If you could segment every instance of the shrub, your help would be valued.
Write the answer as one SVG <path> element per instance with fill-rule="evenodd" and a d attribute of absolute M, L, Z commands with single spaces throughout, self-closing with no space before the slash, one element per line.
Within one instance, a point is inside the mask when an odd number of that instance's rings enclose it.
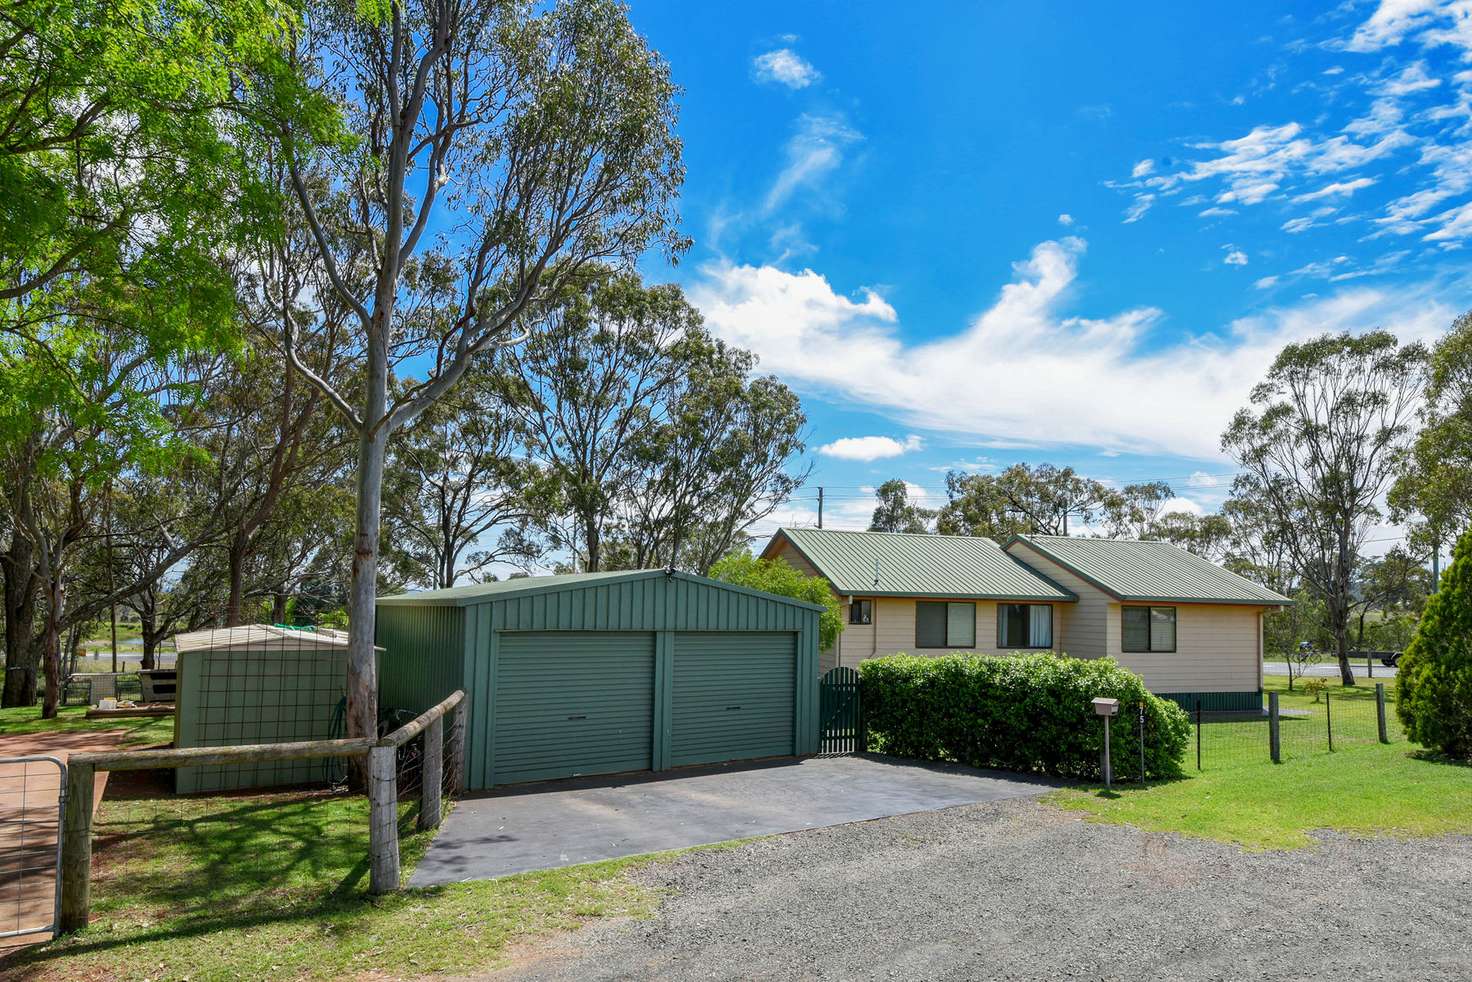
<path fill-rule="evenodd" d="M 1453 560 L 1443 576 L 1439 589 L 1428 599 L 1419 627 L 1397 665 L 1396 710 L 1411 740 L 1459 759 L 1472 758 L 1472 528 L 1461 536 L 1455 548 Z"/>
<path fill-rule="evenodd" d="M 819 651 L 833 647 L 842 628 L 842 607 L 824 578 L 816 576 L 807 576 L 782 560 L 759 559 L 746 552 L 726 556 L 714 564 L 708 574 L 711 578 L 736 585 L 821 605 L 825 608 L 819 619 Z"/>
<path fill-rule="evenodd" d="M 1314 677 L 1302 680 L 1302 690 L 1304 694 L 1313 695 L 1315 704 L 1319 702 L 1328 685 L 1328 681 L 1324 678 L 1320 677 Z"/>
<path fill-rule="evenodd" d="M 1146 715 L 1146 768 L 1148 777 L 1177 777 L 1190 738 L 1191 720 L 1181 707 L 1148 693 L 1141 678 L 1108 659 L 1083 660 L 1046 654 L 1000 657 L 957 654 L 937 657 L 894 656 L 861 662 L 864 718 L 875 749 L 899 756 L 1086 779 L 1101 778 L 1102 725 L 1091 704 L 1095 696 L 1118 698 L 1121 712 L 1111 722 L 1111 744 L 1117 774 L 1133 775 L 1139 766 L 1138 708 L 1143 701 Z"/>

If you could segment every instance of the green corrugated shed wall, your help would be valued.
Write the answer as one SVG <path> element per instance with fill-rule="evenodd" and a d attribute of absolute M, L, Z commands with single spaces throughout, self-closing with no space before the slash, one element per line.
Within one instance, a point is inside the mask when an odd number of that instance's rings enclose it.
<path fill-rule="evenodd" d="M 382 704 L 421 712 L 460 686 L 467 691 L 466 786 L 473 789 L 491 787 L 491 711 L 500 632 L 512 631 L 647 631 L 656 633 L 654 769 L 669 767 L 671 679 L 675 632 L 702 631 L 793 632 L 796 643 L 794 748 L 799 755 L 818 752 L 818 607 L 684 573 L 638 572 L 537 577 L 381 599 L 377 610 L 377 643 L 385 649 L 381 682 Z"/>

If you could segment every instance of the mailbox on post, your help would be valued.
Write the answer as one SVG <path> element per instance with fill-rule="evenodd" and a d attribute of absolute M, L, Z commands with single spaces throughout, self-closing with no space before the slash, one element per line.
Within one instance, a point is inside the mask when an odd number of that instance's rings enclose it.
<path fill-rule="evenodd" d="M 1095 697 L 1092 702 L 1096 715 L 1102 718 L 1104 727 L 1104 742 L 1102 762 L 1102 769 L 1106 788 L 1112 787 L 1112 769 L 1110 751 L 1110 719 L 1118 714 L 1119 708 L 1119 699 L 1103 697 Z"/>

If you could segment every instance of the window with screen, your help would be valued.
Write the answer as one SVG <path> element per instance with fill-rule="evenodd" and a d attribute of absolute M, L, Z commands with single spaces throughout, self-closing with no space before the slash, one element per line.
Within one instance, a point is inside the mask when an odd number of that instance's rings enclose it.
<path fill-rule="evenodd" d="M 970 602 L 947 602 L 919 601 L 916 605 L 916 648 L 975 648 L 975 604 Z"/>
<path fill-rule="evenodd" d="M 1005 649 L 1046 649 L 1052 647 L 1052 604 L 998 604 L 998 647 Z"/>
<path fill-rule="evenodd" d="M 1175 607 L 1151 606 L 1127 606 L 1122 608 L 1122 651 L 1132 653 L 1167 653 L 1176 651 L 1176 626 L 1177 612 Z"/>
<path fill-rule="evenodd" d="M 864 625 L 871 624 L 873 615 L 872 600 L 864 599 L 855 599 L 850 602 L 849 609 L 849 624 Z"/>

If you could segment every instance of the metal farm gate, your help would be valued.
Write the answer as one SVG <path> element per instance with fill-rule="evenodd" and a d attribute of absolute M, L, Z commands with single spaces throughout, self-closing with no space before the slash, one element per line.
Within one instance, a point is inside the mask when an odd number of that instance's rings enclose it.
<path fill-rule="evenodd" d="M 59 912 L 60 834 L 66 782 L 66 766 L 59 758 L 48 756 L 0 757 L 0 953 L 13 944 L 47 940 L 55 935 Z"/>
<path fill-rule="evenodd" d="M 853 668 L 840 666 L 831 669 L 823 675 L 820 684 L 820 754 L 831 755 L 851 754 L 864 751 L 866 742 L 863 726 L 861 694 L 859 673 Z"/>

